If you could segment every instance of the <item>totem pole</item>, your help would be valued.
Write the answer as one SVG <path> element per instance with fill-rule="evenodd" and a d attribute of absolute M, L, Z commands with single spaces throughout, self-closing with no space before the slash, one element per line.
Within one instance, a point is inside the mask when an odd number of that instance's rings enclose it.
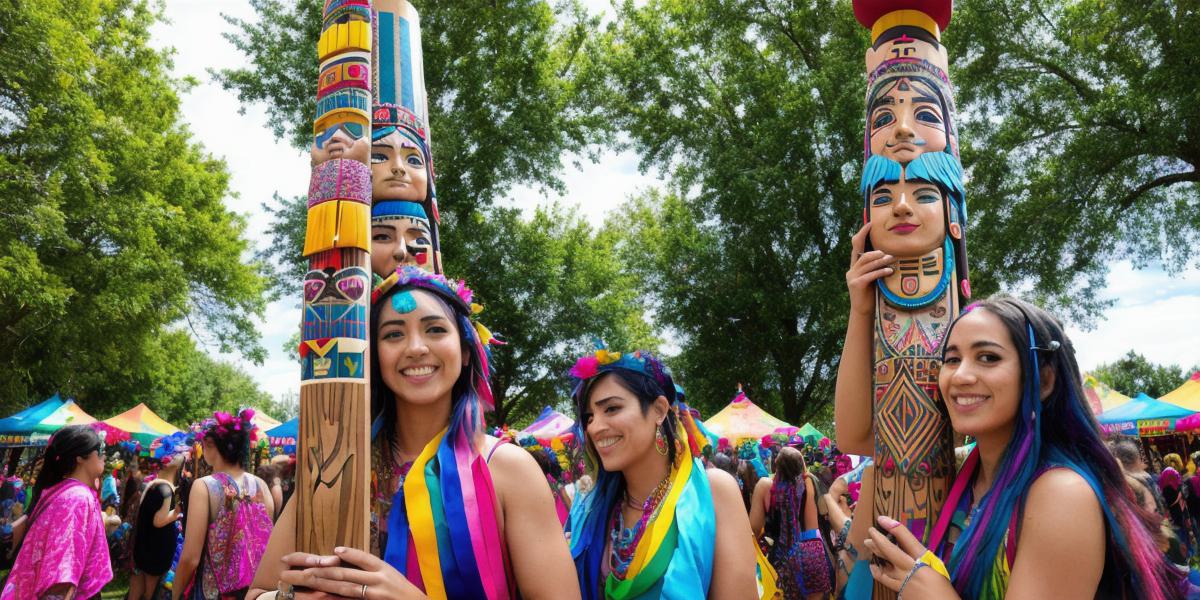
<path fill-rule="evenodd" d="M 871 30 L 871 44 L 865 56 L 867 72 L 865 162 L 860 188 L 864 199 L 864 221 L 872 222 L 868 247 L 896 256 L 893 273 L 877 283 L 873 355 L 873 408 L 875 467 L 874 514 L 894 516 L 925 542 L 944 503 L 953 473 L 953 439 L 949 421 L 938 390 L 941 349 L 949 324 L 970 292 L 965 250 L 965 200 L 955 124 L 955 109 L 947 72 L 948 58 L 939 36 L 951 20 L 952 0 L 853 0 L 856 19 Z M 876 585 L 876 597 L 890 597 L 890 592 Z"/>
<path fill-rule="evenodd" d="M 375 0 L 373 4 L 376 29 L 373 82 L 374 102 L 372 114 L 373 128 L 371 138 L 372 204 L 371 223 L 373 272 L 380 277 L 388 277 L 401 265 L 413 265 L 439 274 L 442 270 L 433 166 L 427 125 L 428 105 L 424 80 L 419 19 L 415 9 L 405 0 Z"/>
<path fill-rule="evenodd" d="M 368 164 L 370 135 L 372 19 L 369 0 L 326 0 L 318 51 L 320 69 L 304 253 L 311 264 L 304 280 L 301 355 L 300 430 L 297 448 L 297 550 L 328 556 L 337 545 L 368 550 L 370 464 L 369 439 L 369 333 L 371 168 Z"/>

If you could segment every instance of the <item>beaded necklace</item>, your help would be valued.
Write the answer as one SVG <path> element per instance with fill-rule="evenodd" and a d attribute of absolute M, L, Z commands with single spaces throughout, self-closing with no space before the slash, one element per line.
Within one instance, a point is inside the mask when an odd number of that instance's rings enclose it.
<path fill-rule="evenodd" d="M 635 553 L 636 549 L 649 521 L 657 517 L 662 502 L 671 488 L 671 479 L 669 476 L 661 481 L 641 505 L 642 516 L 631 529 L 625 527 L 622 504 L 626 504 L 633 508 L 639 508 L 625 490 L 624 501 L 615 505 L 609 526 L 612 550 L 609 557 L 609 565 L 612 573 L 618 579 L 624 579 Z"/>

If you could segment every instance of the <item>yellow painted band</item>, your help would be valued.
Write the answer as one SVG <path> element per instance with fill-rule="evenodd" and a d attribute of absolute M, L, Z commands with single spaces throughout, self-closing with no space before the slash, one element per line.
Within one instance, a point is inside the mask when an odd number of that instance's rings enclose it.
<path fill-rule="evenodd" d="M 370 250 L 370 206 L 356 201 L 339 200 L 320 203 L 308 209 L 307 224 L 303 256 L 310 256 L 316 253 L 335 248 L 357 248 L 366 251 Z"/>
<path fill-rule="evenodd" d="M 318 135 L 324 132 L 330 127 L 339 123 L 356 123 L 365 128 L 370 127 L 370 115 L 363 111 L 353 108 L 341 108 L 329 112 L 320 116 L 314 123 L 314 135 Z"/>
<path fill-rule="evenodd" d="M 888 29 L 899 26 L 915 26 L 930 32 L 936 39 L 940 40 L 940 30 L 933 18 L 920 11 L 908 9 L 891 11 L 879 18 L 872 27 L 872 35 L 871 40 L 873 45 Z"/>
<path fill-rule="evenodd" d="M 345 51 L 353 50 L 371 52 L 371 29 L 369 23 L 362 21 L 349 21 L 351 22 L 337 24 L 328 28 L 321 34 L 318 45 L 318 57 L 323 61 L 335 55 Z"/>

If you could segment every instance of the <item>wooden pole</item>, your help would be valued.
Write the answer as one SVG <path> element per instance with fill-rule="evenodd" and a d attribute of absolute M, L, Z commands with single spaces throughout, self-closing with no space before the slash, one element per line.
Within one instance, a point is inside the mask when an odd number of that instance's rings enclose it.
<path fill-rule="evenodd" d="M 888 515 L 905 524 L 925 544 L 944 505 L 954 471 L 952 430 L 938 390 L 941 350 L 949 325 L 960 309 L 960 301 L 970 296 L 965 248 L 965 209 L 952 92 L 947 75 L 947 55 L 939 36 L 950 20 L 952 0 L 853 0 L 857 20 L 871 31 L 871 46 L 866 53 L 866 160 L 862 181 L 864 220 L 872 222 L 869 249 L 881 250 L 898 258 L 892 274 L 878 282 L 875 306 L 873 392 L 875 483 L 872 505 L 875 515 Z M 895 595 L 877 583 L 874 598 L 891 598 Z"/>
<path fill-rule="evenodd" d="M 321 67 L 319 81 L 304 255 L 309 259 L 310 268 L 304 281 L 301 357 L 300 425 L 297 443 L 297 517 L 296 550 L 329 556 L 337 545 L 369 550 L 370 430 L 369 358 L 370 236 L 370 138 L 372 19 L 369 0 L 326 1 L 318 52 Z"/>

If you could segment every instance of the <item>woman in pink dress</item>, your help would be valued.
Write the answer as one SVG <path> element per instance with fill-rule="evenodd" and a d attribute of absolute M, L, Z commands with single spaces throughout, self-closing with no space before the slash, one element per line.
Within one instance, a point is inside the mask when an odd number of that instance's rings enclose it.
<path fill-rule="evenodd" d="M 96 432 L 88 426 L 77 425 L 63 428 L 52 436 L 47 447 L 42 468 L 34 486 L 25 535 L 14 566 L 0 593 L 0 600 L 35 598 L 46 599 L 86 599 L 98 597 L 100 590 L 113 578 L 99 499 L 94 485 L 104 470 L 104 446 Z"/>

